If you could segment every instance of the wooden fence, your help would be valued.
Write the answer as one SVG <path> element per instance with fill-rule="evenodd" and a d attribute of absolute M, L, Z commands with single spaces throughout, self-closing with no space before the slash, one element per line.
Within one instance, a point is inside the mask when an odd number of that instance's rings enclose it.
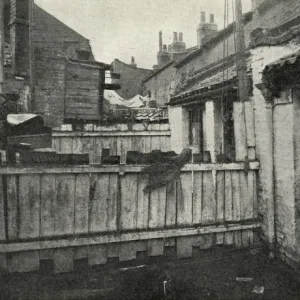
<path fill-rule="evenodd" d="M 260 227 L 257 219 L 256 175 L 259 164 L 253 161 L 247 174 L 243 169 L 243 164 L 228 164 L 223 166 L 214 164 L 186 165 L 182 171 L 180 179 L 148 194 L 144 194 L 143 189 L 147 183 L 147 179 L 141 177 L 141 166 L 100 166 L 96 165 L 75 167 L 1 167 L 0 172 L 0 241 L 0 266 L 12 272 L 22 272 L 38 270 L 42 261 L 52 259 L 55 272 L 65 272 L 73 270 L 76 259 L 87 259 L 89 265 L 105 264 L 108 258 L 116 257 L 121 261 L 136 259 L 137 252 L 146 251 L 148 256 L 164 255 L 165 247 L 176 247 L 177 257 L 191 257 L 193 248 L 204 249 L 217 245 L 234 245 L 238 247 L 250 247 L 255 241 L 255 230 Z"/>
<path fill-rule="evenodd" d="M 125 162 L 126 152 L 130 150 L 144 152 L 149 152 L 153 150 L 170 151 L 170 135 L 169 124 L 151 124 L 146 127 L 141 124 L 135 124 L 132 129 L 129 131 L 126 124 L 119 124 L 111 127 L 97 126 L 95 129 L 92 124 L 90 129 L 88 126 L 85 131 L 53 131 L 52 136 L 52 144 L 54 149 L 62 153 L 90 153 L 90 163 L 99 163 L 101 158 L 102 149 L 109 148 L 111 155 L 117 155 L 121 156 L 121 161 Z"/>

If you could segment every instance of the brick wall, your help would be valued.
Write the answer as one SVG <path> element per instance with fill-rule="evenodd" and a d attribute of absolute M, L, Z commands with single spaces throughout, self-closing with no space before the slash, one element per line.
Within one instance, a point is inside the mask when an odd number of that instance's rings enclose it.
<path fill-rule="evenodd" d="M 151 99 L 157 101 L 158 105 L 163 105 L 167 102 L 169 101 L 170 95 L 172 93 L 175 86 L 176 76 L 176 69 L 175 69 L 173 64 L 170 64 L 170 65 L 162 70 L 154 76 L 145 82 L 144 83 L 144 90 L 147 91 L 151 91 Z"/>
<path fill-rule="evenodd" d="M 121 87 L 122 88 L 117 91 L 119 95 L 125 99 L 128 99 L 133 97 L 138 94 L 142 94 L 143 93 L 142 86 L 142 81 L 153 71 L 151 70 L 135 67 L 134 67 L 116 59 L 115 59 L 113 63 L 113 68 L 115 73 L 117 73 L 121 75 L 120 82 Z"/>

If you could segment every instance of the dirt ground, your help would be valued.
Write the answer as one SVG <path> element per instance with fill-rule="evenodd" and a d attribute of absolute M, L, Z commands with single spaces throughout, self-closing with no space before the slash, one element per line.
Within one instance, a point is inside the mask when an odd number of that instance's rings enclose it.
<path fill-rule="evenodd" d="M 156 300 L 163 299 L 182 300 L 205 299 L 226 299 L 230 300 L 241 299 L 265 299 L 296 300 L 300 299 L 300 277 L 296 272 L 281 262 L 276 260 L 270 261 L 265 253 L 261 250 L 249 250 L 217 249 L 202 251 L 196 250 L 192 259 L 178 260 L 174 258 L 171 248 L 166 256 L 157 258 L 147 258 L 145 254 L 141 253 L 136 261 L 121 265 L 112 259 L 105 267 L 101 266 L 94 268 L 87 267 L 87 261 L 77 261 L 75 273 L 54 275 L 50 273 L 51 265 L 44 264 L 43 271 L 38 273 L 22 274 L 2 274 L 0 293 L 0 297 L 5 300 L 16 299 L 20 300 L 31 299 L 85 299 L 124 300 L 128 299 L 137 300 Z"/>

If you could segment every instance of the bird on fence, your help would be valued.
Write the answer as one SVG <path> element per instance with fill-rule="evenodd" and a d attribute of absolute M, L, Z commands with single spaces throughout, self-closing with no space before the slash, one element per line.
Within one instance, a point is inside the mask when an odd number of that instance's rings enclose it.
<path fill-rule="evenodd" d="M 189 162 L 192 154 L 191 149 L 186 148 L 179 155 L 173 158 L 169 159 L 169 161 L 165 163 L 159 162 L 150 165 L 142 169 L 142 174 L 148 175 L 148 182 L 147 186 L 143 189 L 144 193 L 150 192 L 156 189 L 167 185 L 167 183 L 171 182 L 179 178 L 181 169 L 185 164 Z"/>

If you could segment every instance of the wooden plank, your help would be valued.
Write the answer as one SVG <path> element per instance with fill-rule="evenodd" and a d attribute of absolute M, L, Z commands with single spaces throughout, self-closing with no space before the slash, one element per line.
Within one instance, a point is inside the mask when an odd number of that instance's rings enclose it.
<path fill-rule="evenodd" d="M 56 183 L 57 197 L 55 203 L 55 235 L 74 234 L 74 220 L 75 214 L 74 216 L 75 204 L 75 175 L 69 174 L 71 175 L 58 175 L 56 178 Z"/>
<path fill-rule="evenodd" d="M 165 227 L 166 207 L 166 186 L 153 190 L 150 194 L 149 216 L 149 228 L 160 228 L 160 229 Z"/>
<path fill-rule="evenodd" d="M 54 236 L 55 234 L 55 204 L 57 195 L 56 186 L 56 176 L 51 174 L 41 175 L 41 214 L 40 235 L 41 237 Z"/>
<path fill-rule="evenodd" d="M 142 252 L 147 251 L 147 241 L 138 241 L 134 242 L 136 243 L 136 252 Z"/>
<path fill-rule="evenodd" d="M 209 249 L 214 246 L 215 240 L 215 234 L 206 234 L 200 237 L 200 249 L 207 250 L 205 249 Z"/>
<path fill-rule="evenodd" d="M 163 136 L 170 137 L 170 131 L 129 131 L 117 130 L 116 128 L 112 127 L 101 127 L 101 129 L 93 132 L 89 132 L 73 131 L 71 132 L 55 131 L 51 134 L 54 138 L 59 137 L 69 137 L 67 138 L 74 137 L 106 137 L 107 139 L 115 137 L 119 137 L 123 136 L 130 137 L 130 138 L 135 136 L 138 137 L 143 137 L 148 140 L 149 149 L 151 148 L 150 137 L 155 136 Z"/>
<path fill-rule="evenodd" d="M 232 172 L 228 171 L 226 172 L 225 173 L 225 218 L 226 222 L 228 222 L 232 221 L 233 217 L 233 210 L 232 212 L 233 207 L 232 182 L 231 173 Z M 226 232 L 224 238 L 224 243 L 227 245 L 232 245 L 233 243 L 233 233 L 231 232 Z"/>
<path fill-rule="evenodd" d="M 19 203 L 18 196 L 19 198 L 18 191 L 18 185 L 17 187 L 18 181 L 17 183 L 18 177 L 15 175 L 9 175 L 11 176 L 7 176 L 7 211 L 8 233 L 8 240 L 14 240 L 18 239 L 19 235 L 19 219 L 18 212 L 19 208 L 18 201 Z"/>
<path fill-rule="evenodd" d="M 157 256 L 162 256 L 164 252 L 164 240 L 162 239 L 152 239 L 154 240 L 149 240 L 147 243 L 147 250 L 148 256 L 152 257 Z"/>
<path fill-rule="evenodd" d="M 126 242 L 120 244 L 119 253 L 119 258 L 120 262 L 134 260 L 136 259 L 136 242 Z"/>
<path fill-rule="evenodd" d="M 14 253 L 13 253 L 9 255 L 8 264 L 8 269 L 10 273 L 16 272 L 20 273 L 36 271 L 39 270 L 40 263 L 39 252 L 37 251 L 26 251 L 28 252 Z"/>
<path fill-rule="evenodd" d="M 216 175 L 216 179 L 217 183 L 216 182 L 217 188 L 217 222 L 220 223 L 224 223 L 225 221 L 225 172 L 223 171 L 218 171 Z M 216 244 L 221 246 L 224 242 L 224 233 L 217 233 L 216 236 Z"/>
<path fill-rule="evenodd" d="M 193 212 L 192 214 L 193 207 L 192 190 L 193 192 L 192 184 L 193 186 L 192 177 L 192 173 L 188 173 L 184 174 L 181 173 L 180 178 L 181 183 L 181 187 L 178 191 L 177 196 L 177 224 L 180 225 L 191 225 L 193 222 Z M 178 197 L 178 193 L 183 195 L 180 197 Z"/>
<path fill-rule="evenodd" d="M 73 137 L 69 138 L 63 137 L 65 138 L 61 138 L 60 147 L 61 154 L 62 153 L 72 153 L 73 151 Z"/>
<path fill-rule="evenodd" d="M 61 249 L 56 249 L 54 252 L 53 262 L 54 264 L 54 273 L 62 273 L 69 272 L 73 271 L 74 267 L 74 261 L 73 248 L 65 248 Z"/>
<path fill-rule="evenodd" d="M 91 181 L 91 186 L 95 188 L 93 197 L 91 198 L 90 215 L 90 232 L 107 232 L 107 199 L 109 196 L 109 174 L 100 174 L 95 176 L 94 180 Z"/>
<path fill-rule="evenodd" d="M 122 230 L 129 230 L 136 229 L 137 211 L 137 174 L 127 174 L 123 177 L 121 177 L 121 212 L 120 225 Z"/>
<path fill-rule="evenodd" d="M 180 179 L 178 180 L 174 180 L 170 182 L 167 184 L 166 193 L 166 227 L 174 227 L 176 226 L 177 218 L 177 204 L 176 189 L 176 185 L 179 184 L 180 184 Z"/>
<path fill-rule="evenodd" d="M 21 175 L 19 178 L 19 222 L 19 238 L 23 239 L 34 238 L 39 237 L 40 231 L 40 179 L 40 175 Z"/>
<path fill-rule="evenodd" d="M 90 245 L 88 249 L 88 263 L 90 266 L 97 265 L 106 264 L 107 260 L 107 245 Z"/>
<path fill-rule="evenodd" d="M 253 172 L 253 216 L 254 218 L 258 218 L 258 205 L 257 190 L 258 186 L 257 188 L 257 172 Z"/>
<path fill-rule="evenodd" d="M 0 271 L 3 272 L 7 272 L 8 270 L 8 263 L 7 254 L 5 253 L 0 253 Z"/>
<path fill-rule="evenodd" d="M 233 171 L 231 172 L 232 180 L 232 187 L 233 211 L 232 216 L 234 221 L 237 221 L 241 220 L 241 207 L 240 203 L 241 199 L 240 184 L 240 179 L 239 172 L 237 171 Z M 233 237 L 234 243 L 237 248 L 241 248 L 241 233 L 242 232 L 238 231 L 233 233 Z"/>
<path fill-rule="evenodd" d="M 92 173 L 120 173 L 120 166 L 102 166 L 98 164 L 93 165 L 75 166 L 47 166 L 47 168 L 44 166 L 33 166 L 27 167 L 23 166 L 5 167 L 0 169 L 0 175 L 8 175 L 31 174 L 59 174 Z M 232 171 L 239 170 L 244 170 L 244 163 L 235 163 L 233 164 L 222 164 L 224 165 L 216 164 L 188 164 L 180 170 L 182 172 L 201 171 L 206 172 L 204 171 L 210 172 L 214 170 L 219 171 L 224 171 L 228 170 Z M 131 166 L 127 165 L 122 167 L 123 168 L 122 172 L 129 173 L 140 173 L 143 167 L 141 166 Z M 259 170 L 259 162 L 250 162 L 250 170 Z"/>
<path fill-rule="evenodd" d="M 88 225 L 89 203 L 90 179 L 88 174 L 79 174 L 77 175 L 76 175 L 75 198 L 75 234 L 81 234 L 88 233 Z"/>
<path fill-rule="evenodd" d="M 152 136 L 151 139 L 151 150 L 160 150 L 160 137 L 158 136 Z"/>
<path fill-rule="evenodd" d="M 256 229 L 261 227 L 260 221 L 246 223 L 244 222 L 241 224 L 236 223 L 231 224 L 221 225 L 200 226 L 200 227 L 195 226 L 186 228 L 174 228 L 161 230 L 149 231 L 150 230 L 143 231 L 127 232 L 116 235 L 116 233 L 111 233 L 95 235 L 82 236 L 59 238 L 46 240 L 27 242 L 13 242 L 0 244 L 0 253 L 47 249 L 69 247 L 75 247 L 89 245 L 116 243 L 141 240 L 162 239 L 177 237 L 187 236 L 204 235 L 230 231 L 240 231 Z"/>
<path fill-rule="evenodd" d="M 248 184 L 248 179 L 246 174 L 244 173 L 246 172 L 239 172 L 240 176 L 240 183 L 241 203 L 241 218 L 242 220 L 246 220 L 248 218 L 249 206 Z M 241 232 L 242 246 L 245 247 L 249 247 L 249 234 L 247 231 L 243 231 Z"/>
<path fill-rule="evenodd" d="M 194 241 L 194 237 L 179 237 L 181 238 L 177 238 L 177 258 L 188 258 L 192 257 L 192 253 Z"/>
<path fill-rule="evenodd" d="M 54 249 L 46 249 L 44 250 L 40 250 L 39 252 L 40 260 L 53 260 L 54 256 Z"/>
<path fill-rule="evenodd" d="M 148 183 L 148 179 L 139 174 L 138 177 L 138 181 L 137 188 L 138 186 L 137 197 L 138 204 L 137 209 L 137 221 L 136 228 L 139 229 L 146 229 L 148 228 L 149 216 L 149 193 L 144 193 L 143 190 L 146 186 Z"/>
<path fill-rule="evenodd" d="M 144 152 L 147 153 L 153 150 L 152 147 L 151 140 L 151 136 L 145 136 L 145 147 Z"/>
<path fill-rule="evenodd" d="M 248 191 L 247 204 L 245 208 L 244 206 L 245 212 L 244 210 L 245 218 L 250 219 L 254 217 L 253 213 L 254 205 L 254 197 L 253 199 L 254 193 L 254 181 L 255 175 L 254 171 L 249 171 L 248 174 Z"/>
<path fill-rule="evenodd" d="M 120 244 L 118 243 L 111 243 L 107 245 L 107 257 L 110 258 L 119 258 L 119 252 Z"/>
<path fill-rule="evenodd" d="M 88 252 L 89 246 L 85 246 L 81 247 L 78 247 L 74 248 L 74 260 L 78 260 L 88 258 Z"/>
<path fill-rule="evenodd" d="M 194 172 L 194 176 L 193 177 L 194 181 L 193 186 L 193 224 L 201 224 L 202 220 L 202 190 L 203 188 L 202 183 L 203 178 L 202 177 L 202 172 Z"/>
<path fill-rule="evenodd" d="M 119 192 L 118 187 L 118 175 L 116 174 L 109 174 L 108 194 L 107 203 L 107 230 L 110 231 L 116 231 L 117 229 L 117 212 L 118 192 Z"/>
<path fill-rule="evenodd" d="M 207 224 L 215 222 L 216 216 L 216 207 L 215 190 L 213 180 L 212 172 L 211 171 L 209 172 L 203 172 L 203 199 L 202 204 L 203 202 L 202 209 L 202 222 L 203 224 Z"/>
<path fill-rule="evenodd" d="M 72 153 L 79 154 L 81 153 L 86 153 L 84 152 L 83 152 L 83 148 L 82 139 L 79 137 L 74 137 L 73 140 L 72 149 Z"/>
<path fill-rule="evenodd" d="M 5 214 L 4 197 L 4 193 L 3 178 L 4 180 L 3 176 L 0 176 L 0 241 L 5 241 L 7 238 L 6 233 L 6 229 L 5 218 L 6 220 Z M 1 258 L 0 260 L 0 268 L 1 266 Z"/>

